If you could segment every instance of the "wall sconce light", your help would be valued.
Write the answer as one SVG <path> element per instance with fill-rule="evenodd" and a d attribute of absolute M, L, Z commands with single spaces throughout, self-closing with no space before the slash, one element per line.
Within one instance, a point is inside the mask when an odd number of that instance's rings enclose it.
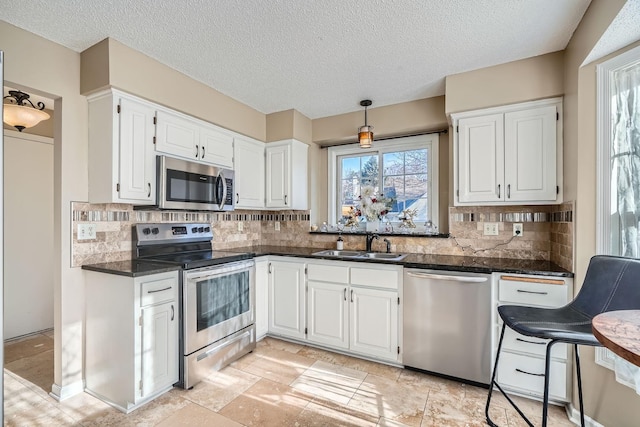
<path fill-rule="evenodd" d="M 5 96 L 4 99 L 9 99 L 9 103 L 4 103 L 4 108 L 3 121 L 9 125 L 14 127 L 21 132 L 26 128 L 32 127 L 36 125 L 41 121 L 49 119 L 50 115 L 42 110 L 46 107 L 43 102 L 38 102 L 36 107 L 29 99 L 30 95 L 20 91 L 10 90 L 8 96 Z M 31 106 L 27 105 L 26 103 L 30 104 Z"/>
<path fill-rule="evenodd" d="M 372 105 L 372 100 L 362 100 L 360 103 L 361 106 L 365 107 L 365 122 L 364 126 L 359 127 L 358 132 L 358 141 L 361 148 L 369 148 L 372 146 L 373 138 L 373 133 L 372 131 L 373 127 L 367 124 L 367 107 Z"/>

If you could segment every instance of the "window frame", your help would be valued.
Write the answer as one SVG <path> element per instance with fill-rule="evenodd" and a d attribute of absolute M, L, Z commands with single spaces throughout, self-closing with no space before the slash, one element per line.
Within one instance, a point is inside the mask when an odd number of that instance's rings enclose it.
<path fill-rule="evenodd" d="M 424 148 L 428 148 L 428 159 L 427 172 L 430 179 L 430 185 L 428 189 L 430 197 L 429 201 L 430 211 L 427 215 L 435 225 L 439 225 L 439 191 L 439 133 L 434 133 L 421 135 L 397 138 L 381 141 L 374 141 L 372 148 L 363 149 L 354 144 L 329 147 L 328 152 L 328 224 L 335 224 L 337 220 L 337 208 L 339 203 L 338 199 L 340 194 L 338 172 L 340 168 L 338 164 L 338 158 L 347 155 L 356 155 L 377 154 L 379 159 L 379 181 L 381 186 L 383 172 L 382 157 L 385 153 Z"/>
<path fill-rule="evenodd" d="M 613 73 L 640 60 L 640 45 L 615 57 L 596 65 L 597 85 L 597 98 L 596 105 L 597 109 L 596 124 L 597 129 L 596 136 L 596 202 L 597 206 L 596 213 L 596 254 L 611 254 L 611 224 L 610 220 L 611 204 L 611 193 L 610 189 L 611 183 L 611 98 L 613 94 L 611 87 Z M 595 363 L 611 370 L 615 370 L 615 357 L 611 351 L 603 347 L 595 348 Z M 620 379 L 616 380 L 622 384 L 635 389 L 635 384 Z"/>

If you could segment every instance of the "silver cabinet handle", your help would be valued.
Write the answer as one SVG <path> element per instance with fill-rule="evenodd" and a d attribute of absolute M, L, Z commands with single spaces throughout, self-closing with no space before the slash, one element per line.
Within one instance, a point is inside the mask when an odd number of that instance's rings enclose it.
<path fill-rule="evenodd" d="M 501 184 L 498 184 L 498 198 L 502 197 L 501 196 Z"/>
<path fill-rule="evenodd" d="M 270 262 L 268 265 L 268 273 L 271 274 L 272 272 L 272 265 Z"/>
<path fill-rule="evenodd" d="M 236 200 L 236 204 L 240 203 L 239 202 L 239 193 L 236 193 L 236 197 L 237 195 Z"/>
<path fill-rule="evenodd" d="M 352 288 L 350 297 L 352 304 L 353 302 L 353 296 L 354 292 Z"/>
<path fill-rule="evenodd" d="M 174 314 L 175 314 L 174 310 L 174 306 L 172 303 L 171 308 L 171 321 L 175 320 L 174 319 Z"/>
<path fill-rule="evenodd" d="M 152 184 L 148 183 L 148 197 L 151 197 L 151 185 Z"/>
<path fill-rule="evenodd" d="M 536 294 L 539 295 L 546 295 L 549 293 L 547 292 L 530 291 L 518 289 L 517 292 L 520 293 Z"/>
<path fill-rule="evenodd" d="M 529 375 L 534 376 L 544 377 L 545 376 L 544 374 L 540 374 L 532 373 L 522 370 L 518 368 L 516 368 L 515 371 L 520 373 Z"/>
<path fill-rule="evenodd" d="M 287 205 L 288 203 L 288 197 L 286 194 L 284 197 L 284 204 Z"/>
<path fill-rule="evenodd" d="M 344 288 L 344 301 L 347 301 L 347 288 Z"/>
<path fill-rule="evenodd" d="M 198 158 L 199 156 L 199 145 L 196 145 L 196 153 L 195 157 Z"/>
<path fill-rule="evenodd" d="M 202 154 L 201 158 L 204 159 L 205 155 L 205 146 L 202 146 Z"/>
<path fill-rule="evenodd" d="M 148 292 L 149 294 L 154 293 L 160 292 L 164 291 L 169 290 L 173 287 L 170 286 L 162 289 L 154 290 L 149 290 Z"/>
<path fill-rule="evenodd" d="M 507 189 L 507 198 L 510 198 L 510 184 L 508 184 Z"/>

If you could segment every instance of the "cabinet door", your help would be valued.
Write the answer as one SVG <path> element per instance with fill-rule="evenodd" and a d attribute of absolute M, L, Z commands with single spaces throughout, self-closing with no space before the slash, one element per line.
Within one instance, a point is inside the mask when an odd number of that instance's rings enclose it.
<path fill-rule="evenodd" d="M 178 381 L 178 328 L 177 309 L 175 301 L 154 306 L 147 307 L 142 309 L 142 329 L 141 338 L 142 342 L 141 355 L 141 397 L 145 397 L 164 388 L 169 387 Z"/>
<path fill-rule="evenodd" d="M 269 318 L 269 310 L 268 293 L 269 281 L 268 266 L 269 262 L 266 260 L 256 260 L 255 264 L 256 306 L 256 338 L 259 339 L 263 338 L 268 332 Z"/>
<path fill-rule="evenodd" d="M 290 152 L 290 145 L 281 145 L 274 147 L 269 147 L 267 143 L 266 150 L 266 207 L 271 208 L 285 208 L 289 206 L 290 200 L 289 190 L 290 188 L 290 168 L 289 164 Z"/>
<path fill-rule="evenodd" d="M 556 105 L 508 113 L 505 114 L 505 169 L 506 201 L 556 201 Z"/>
<path fill-rule="evenodd" d="M 305 292 L 304 263 L 277 261 L 271 261 L 269 267 L 269 332 L 275 334 L 301 339 L 305 339 Z"/>
<path fill-rule="evenodd" d="M 226 168 L 233 169 L 234 165 L 233 153 L 234 147 L 234 139 L 231 135 L 218 131 L 212 125 L 206 126 L 201 126 L 200 135 L 200 159 L 204 162 L 214 164 Z"/>
<path fill-rule="evenodd" d="M 485 116 L 460 119 L 458 123 L 458 157 L 457 162 L 458 184 L 458 201 L 462 203 L 467 202 L 492 202 L 504 200 L 504 179 L 503 114 L 494 114 Z"/>
<path fill-rule="evenodd" d="M 265 152 L 264 143 L 248 141 L 240 138 L 235 138 L 234 143 L 235 188 L 236 208 L 264 208 L 265 202 L 264 198 L 265 186 Z"/>
<path fill-rule="evenodd" d="M 157 111 L 157 121 L 156 150 L 165 153 L 193 160 L 200 160 L 201 153 L 199 137 L 199 125 L 194 121 L 163 111 Z"/>
<path fill-rule="evenodd" d="M 120 160 L 119 174 L 119 198 L 128 201 L 144 202 L 153 203 L 155 199 L 155 155 L 153 145 L 154 128 L 153 121 L 155 111 L 153 107 L 147 104 L 123 97 L 120 101 L 119 160 Z"/>
<path fill-rule="evenodd" d="M 355 352 L 394 361 L 398 359 L 398 292 L 352 287 L 349 296 L 351 302 L 350 311 L 350 349 Z"/>
<path fill-rule="evenodd" d="M 348 286 L 343 284 L 323 283 L 325 282 L 308 281 L 308 330 L 307 339 L 312 342 L 345 349 L 349 347 L 348 331 Z"/>

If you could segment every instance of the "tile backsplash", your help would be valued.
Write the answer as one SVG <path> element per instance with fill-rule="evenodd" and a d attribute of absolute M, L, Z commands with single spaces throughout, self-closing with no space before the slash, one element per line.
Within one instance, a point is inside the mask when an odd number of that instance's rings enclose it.
<path fill-rule="evenodd" d="M 336 235 L 309 234 L 309 211 L 251 211 L 239 210 L 229 213 L 205 212 L 134 211 L 129 204 L 94 204 L 74 202 L 72 206 L 72 266 L 130 259 L 132 254 L 132 225 L 141 222 L 197 222 L 210 223 L 214 232 L 213 247 L 219 250 L 256 245 L 331 248 L 335 246 Z M 429 238 L 413 236 L 391 236 L 392 251 L 452 255 L 464 255 L 482 257 L 515 258 L 550 260 L 568 270 L 573 270 L 573 226 L 574 204 L 570 202 L 559 205 L 540 206 L 449 207 L 450 238 Z M 78 223 L 96 223 L 96 240 L 77 240 L 77 227 Z M 364 249 L 365 240 L 362 235 L 343 235 L 345 249 Z M 496 236 L 483 236 L 483 222 L 498 222 L 500 233 Z M 524 236 L 512 238 L 512 225 L 516 221 L 524 224 Z M 381 241 L 373 241 L 374 250 L 383 251 L 385 244 Z M 280 228 L 276 230 L 277 222 Z"/>

